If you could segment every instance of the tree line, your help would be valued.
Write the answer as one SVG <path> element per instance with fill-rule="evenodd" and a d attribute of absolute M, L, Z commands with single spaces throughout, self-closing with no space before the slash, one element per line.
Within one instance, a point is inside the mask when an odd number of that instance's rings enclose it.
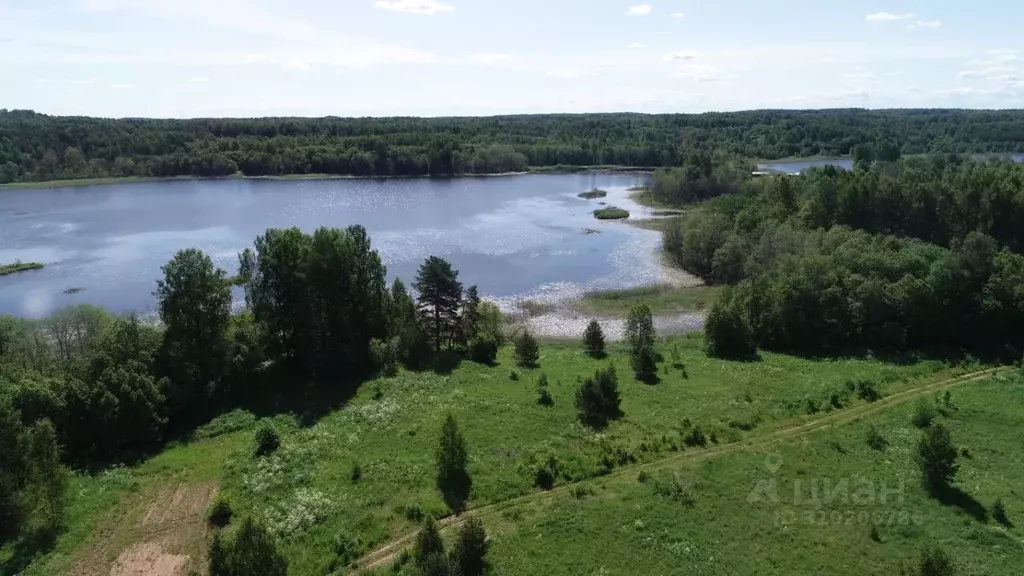
<path fill-rule="evenodd" d="M 1024 344 L 1024 244 L 1024 166 L 1001 162 L 981 163 L 962 158 L 930 157 L 860 164 L 851 172 L 828 167 L 799 176 L 780 176 L 738 182 L 736 193 L 713 199 L 692 216 L 669 227 L 663 236 L 664 250 L 684 268 L 710 282 L 732 286 L 712 309 L 707 323 L 708 349 L 718 355 L 751 356 L 755 348 L 821 353 L 867 348 L 897 350 L 934 348 L 981 349 L 1016 354 Z"/>
<path fill-rule="evenodd" d="M 291 118 L 167 120 L 131 118 L 113 119 L 50 116 L 22 110 L 0 110 L 0 183 L 86 178 L 139 176 L 144 177 L 308 174 L 397 175 L 444 175 L 517 171 L 528 167 L 606 165 L 661 167 L 683 166 L 690 149 L 716 150 L 733 157 L 770 159 L 800 156 L 830 155 L 887 158 L 894 154 L 1024 152 L 1024 113 L 1013 111 L 843 109 L 812 111 L 773 110 L 685 115 L 600 114 L 503 116 L 474 118 Z"/>
<path fill-rule="evenodd" d="M 464 289 L 455 270 L 443 259 L 432 257 L 423 263 L 414 281 L 415 297 L 401 280 L 386 283 L 386 270 L 362 226 L 341 229 L 322 228 L 309 235 L 297 229 L 269 229 L 240 255 L 240 279 L 230 279 L 199 249 L 180 250 L 163 268 L 155 290 L 160 325 L 145 323 L 133 315 L 120 317 L 88 304 L 65 308 L 40 321 L 0 316 L 0 542 L 14 541 L 24 555 L 11 563 L 15 573 L 52 542 L 63 523 L 64 469 L 98 470 L 115 463 L 130 462 L 156 452 L 169 440 L 188 437 L 197 425 L 226 410 L 241 406 L 264 414 L 287 410 L 315 416 L 314 410 L 330 410 L 352 395 L 362 381 L 404 365 L 421 370 L 472 352 L 475 359 L 492 364 L 504 339 L 502 314 L 495 305 L 480 300 L 475 286 Z M 241 315 L 231 313 L 231 281 L 244 285 L 248 307 Z"/>

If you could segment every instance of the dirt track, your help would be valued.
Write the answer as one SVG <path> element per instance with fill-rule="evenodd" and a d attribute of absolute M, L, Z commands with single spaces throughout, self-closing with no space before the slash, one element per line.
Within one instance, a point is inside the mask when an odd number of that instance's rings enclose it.
<path fill-rule="evenodd" d="M 918 386 L 886 397 L 876 402 L 841 411 L 795 426 L 781 429 L 734 443 L 696 451 L 685 452 L 647 463 L 617 468 L 613 473 L 603 477 L 604 481 L 628 478 L 634 478 L 639 470 L 658 468 L 686 461 L 698 461 L 744 450 L 766 446 L 781 440 L 803 436 L 830 426 L 850 423 L 933 392 L 985 379 L 1014 369 L 1009 367 L 978 371 Z M 448 516 L 437 523 L 441 530 L 451 530 L 461 525 L 470 515 L 482 519 L 498 514 L 509 507 L 557 498 L 569 494 L 575 483 L 569 483 L 545 492 L 539 492 L 471 509 L 458 516 Z M 398 536 L 365 555 L 348 567 L 353 571 L 360 573 L 386 566 L 392 563 L 395 557 L 414 542 L 417 532 L 413 531 Z"/>

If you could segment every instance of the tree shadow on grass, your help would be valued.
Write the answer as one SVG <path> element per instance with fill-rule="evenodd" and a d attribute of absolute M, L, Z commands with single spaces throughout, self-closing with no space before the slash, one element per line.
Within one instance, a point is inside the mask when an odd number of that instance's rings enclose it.
<path fill-rule="evenodd" d="M 988 521 L 989 514 L 987 509 L 977 500 L 972 496 L 955 486 L 948 486 L 932 490 L 932 494 L 938 501 L 944 505 L 958 508 L 976 520 L 983 523 Z"/>
<path fill-rule="evenodd" d="M 434 358 L 430 369 L 436 374 L 443 375 L 449 375 L 460 366 L 464 358 L 463 354 L 455 351 L 443 351 Z"/>

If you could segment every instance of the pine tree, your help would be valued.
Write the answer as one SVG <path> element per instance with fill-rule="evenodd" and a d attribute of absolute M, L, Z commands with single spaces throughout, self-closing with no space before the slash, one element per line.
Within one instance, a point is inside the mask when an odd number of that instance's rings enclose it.
<path fill-rule="evenodd" d="M 443 426 L 438 455 L 438 472 L 437 485 L 447 503 L 453 510 L 458 511 L 462 509 L 469 495 L 471 487 L 471 479 L 466 469 L 468 458 L 468 454 L 463 437 L 453 416 L 448 414 Z"/>
<path fill-rule="evenodd" d="M 423 576 L 448 576 L 449 567 L 445 554 L 443 542 L 436 524 L 431 516 L 427 516 L 422 529 L 418 534 L 414 548 L 413 559 L 415 565 Z"/>
<path fill-rule="evenodd" d="M 261 526 L 253 522 L 252 518 L 247 518 L 242 525 L 230 548 L 227 552 L 225 565 L 230 576 L 287 576 L 287 561 L 278 551 L 272 536 Z"/>
<path fill-rule="evenodd" d="M 462 298 L 462 285 L 458 280 L 458 271 L 453 269 L 450 262 L 432 255 L 420 266 L 414 286 L 419 293 L 418 304 L 422 323 L 427 326 L 434 337 L 435 352 L 440 352 L 442 341 L 447 340 L 450 346 L 456 338 L 459 324 L 459 310 Z"/>
<path fill-rule="evenodd" d="M 477 338 L 479 332 L 481 319 L 480 308 L 481 300 L 478 293 L 478 287 L 475 284 L 466 290 L 465 298 L 462 303 L 462 343 L 465 344 Z"/>
<path fill-rule="evenodd" d="M 475 517 L 470 517 L 462 527 L 450 553 L 449 562 L 452 576 L 481 576 L 485 573 L 487 566 L 486 557 L 489 546 L 489 540 L 483 523 Z"/>
<path fill-rule="evenodd" d="M 595 358 L 601 358 L 605 357 L 605 340 L 601 326 L 597 320 L 592 320 L 588 325 L 583 334 L 583 340 L 585 349 L 588 355 Z"/>

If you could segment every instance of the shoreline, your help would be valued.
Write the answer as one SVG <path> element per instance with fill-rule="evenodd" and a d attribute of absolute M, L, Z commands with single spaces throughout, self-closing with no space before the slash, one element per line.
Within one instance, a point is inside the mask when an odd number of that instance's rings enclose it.
<path fill-rule="evenodd" d="M 428 174 L 418 175 L 373 175 L 329 174 L 299 174 L 251 176 L 240 174 L 207 177 L 193 176 L 143 177 L 136 176 L 122 177 L 89 178 L 33 182 L 14 182 L 0 185 L 0 191 L 11 190 L 70 188 L 163 182 L 195 181 L 254 180 L 278 181 L 335 180 L 400 179 L 445 179 L 507 177 L 539 174 L 645 174 L 654 170 L 646 167 L 612 166 L 561 166 L 559 167 L 531 167 L 524 171 L 492 173 L 472 173 L 432 176 Z"/>

